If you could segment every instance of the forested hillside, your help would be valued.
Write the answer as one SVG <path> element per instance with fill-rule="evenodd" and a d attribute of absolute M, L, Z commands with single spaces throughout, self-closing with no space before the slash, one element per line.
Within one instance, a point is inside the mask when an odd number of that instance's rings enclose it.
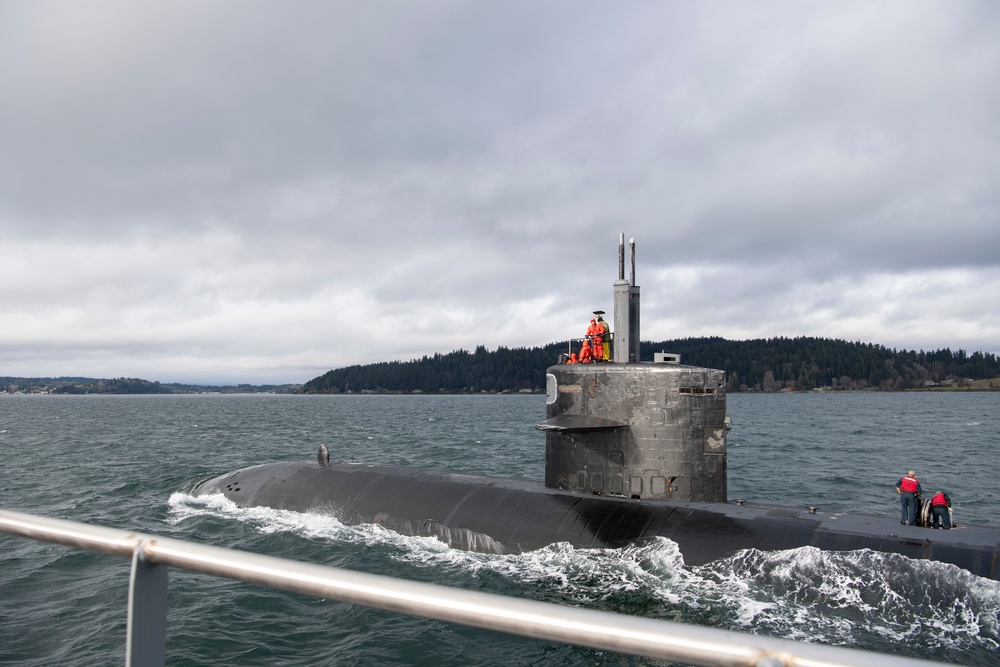
<path fill-rule="evenodd" d="M 868 389 L 891 390 L 919 388 L 930 382 L 938 383 L 953 380 L 994 378 L 1000 376 L 1000 359 L 993 353 L 956 351 L 947 348 L 931 352 L 897 351 L 877 344 L 807 337 L 731 341 L 720 338 L 693 338 L 657 343 L 641 343 L 642 359 L 651 359 L 654 351 L 668 351 L 680 354 L 684 363 L 726 370 L 729 391 L 771 391 L 786 388 L 801 390 L 823 387 L 848 390 Z"/>
<path fill-rule="evenodd" d="M 919 388 L 932 384 L 1000 377 L 1000 362 L 995 354 L 944 349 L 931 352 L 897 351 L 876 344 L 806 337 L 734 341 L 712 337 L 641 343 L 640 359 L 650 360 L 656 350 L 680 354 L 683 363 L 726 370 L 728 391 L 777 391 L 783 389 L 804 390 L 825 387 L 835 390 L 877 389 L 886 391 Z M 544 391 L 546 368 L 556 362 L 560 353 L 566 350 L 566 343 L 553 343 L 543 347 L 488 350 L 481 345 L 473 352 L 462 350 L 409 361 L 393 361 L 335 369 L 304 384 L 305 393 L 378 392 L 475 392 Z"/>
<path fill-rule="evenodd" d="M 405 362 L 397 361 L 351 366 L 331 371 L 306 383 L 303 388 L 304 393 L 328 393 L 377 391 L 425 392 L 468 392 L 541 391 L 544 386 L 545 369 L 554 363 L 562 346 L 553 344 L 544 347 L 508 349 L 503 346 L 491 352 L 481 345 L 472 353 L 461 350 Z"/>

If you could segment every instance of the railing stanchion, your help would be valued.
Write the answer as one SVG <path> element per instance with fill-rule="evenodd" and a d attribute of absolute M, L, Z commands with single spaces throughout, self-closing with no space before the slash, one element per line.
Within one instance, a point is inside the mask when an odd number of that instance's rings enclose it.
<path fill-rule="evenodd" d="M 168 566 L 150 562 L 146 557 L 144 550 L 149 540 L 142 540 L 133 551 L 129 590 L 126 653 L 126 667 L 164 667 L 165 661 L 168 573 Z"/>

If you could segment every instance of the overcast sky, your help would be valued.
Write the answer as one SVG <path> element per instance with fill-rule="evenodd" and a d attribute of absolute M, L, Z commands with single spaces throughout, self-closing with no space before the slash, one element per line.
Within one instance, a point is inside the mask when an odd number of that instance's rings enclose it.
<path fill-rule="evenodd" d="M 130 377 L 179 382 L 304 382 L 335 367 L 487 346 L 535 346 L 584 334 L 591 310 L 611 310 L 619 233 L 636 239 L 643 340 L 717 335 L 732 339 L 817 336 L 928 350 L 947 347 L 1000 353 L 1000 1 L 790 2 L 390 1 L 0 1 L 0 375 Z"/>

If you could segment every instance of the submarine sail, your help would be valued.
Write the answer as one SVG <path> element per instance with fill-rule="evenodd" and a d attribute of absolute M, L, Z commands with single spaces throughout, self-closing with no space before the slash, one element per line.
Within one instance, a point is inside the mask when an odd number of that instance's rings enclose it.
<path fill-rule="evenodd" d="M 725 376 L 721 370 L 680 365 L 678 356 L 658 352 L 653 362 L 639 362 L 639 288 L 635 283 L 635 240 L 630 240 L 630 279 L 625 278 L 624 237 L 619 240 L 619 276 L 615 284 L 615 306 L 614 363 L 562 363 L 548 368 L 546 380 L 546 421 L 537 426 L 546 432 L 546 487 L 629 498 L 723 503 L 727 501 Z M 621 427 L 596 429 L 553 428 L 559 424 L 584 419 L 605 421 Z"/>

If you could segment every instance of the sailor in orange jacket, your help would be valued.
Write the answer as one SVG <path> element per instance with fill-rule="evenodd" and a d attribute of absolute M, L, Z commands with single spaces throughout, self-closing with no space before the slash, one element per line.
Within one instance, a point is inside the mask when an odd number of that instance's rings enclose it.
<path fill-rule="evenodd" d="M 591 363 L 592 357 L 590 345 L 588 341 L 584 339 L 582 346 L 578 362 L 586 364 L 587 363 Z"/>
<path fill-rule="evenodd" d="M 603 360 L 603 343 L 602 338 L 603 332 L 603 328 L 598 325 L 596 319 L 592 318 L 588 327 L 586 334 L 587 339 L 591 341 L 592 351 L 592 356 L 594 361 L 599 361 Z"/>

